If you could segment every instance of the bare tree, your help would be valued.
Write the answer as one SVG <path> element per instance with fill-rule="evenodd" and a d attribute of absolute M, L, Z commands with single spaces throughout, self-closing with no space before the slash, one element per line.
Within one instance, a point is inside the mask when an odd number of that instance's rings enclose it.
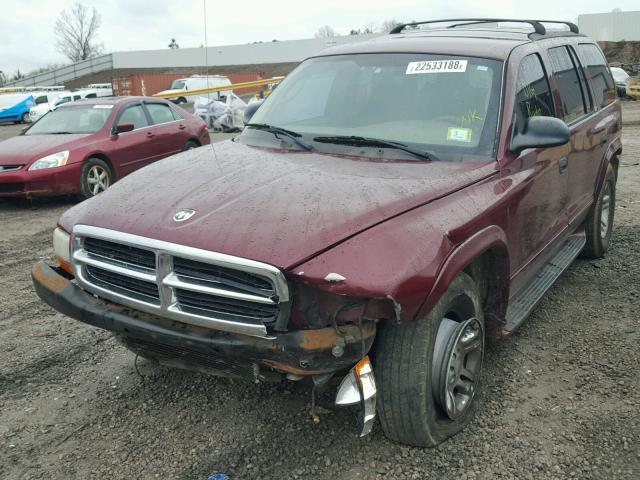
<path fill-rule="evenodd" d="M 102 52 L 102 46 L 96 42 L 96 38 L 97 32 L 101 24 L 101 18 L 95 7 L 92 10 L 77 2 L 68 10 L 63 10 L 57 20 L 55 26 L 56 43 L 57 49 L 73 62 L 84 60 L 97 56 Z"/>
<path fill-rule="evenodd" d="M 328 38 L 335 37 L 336 33 L 333 28 L 327 25 L 323 25 L 325 26 L 320 27 L 315 34 L 316 39 L 317 38 Z"/>

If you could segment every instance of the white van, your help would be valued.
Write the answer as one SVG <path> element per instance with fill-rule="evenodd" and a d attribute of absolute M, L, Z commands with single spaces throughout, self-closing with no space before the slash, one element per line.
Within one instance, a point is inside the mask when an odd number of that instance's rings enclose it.
<path fill-rule="evenodd" d="M 188 92 L 195 90 L 231 85 L 231 82 L 228 77 L 219 75 L 209 76 L 194 75 L 190 77 L 174 80 L 169 89 L 158 93 L 158 94 L 175 94 L 175 96 L 167 99 L 173 102 L 179 104 L 190 102 L 195 102 L 195 98 L 202 95 L 190 95 Z M 227 96 L 232 92 L 229 90 L 210 94 L 211 100 L 219 100 L 223 97 Z"/>

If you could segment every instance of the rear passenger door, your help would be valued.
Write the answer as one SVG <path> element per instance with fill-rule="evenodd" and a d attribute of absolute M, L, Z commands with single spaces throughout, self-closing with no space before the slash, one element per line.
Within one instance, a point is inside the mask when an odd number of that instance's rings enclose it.
<path fill-rule="evenodd" d="M 547 54 L 558 94 L 557 105 L 558 118 L 563 119 L 569 127 L 571 132 L 570 149 L 566 157 L 567 165 L 565 174 L 568 178 L 567 190 L 568 194 L 567 220 L 570 225 L 574 225 L 580 222 L 586 214 L 593 191 L 592 187 L 587 187 L 588 179 L 592 174 L 596 162 L 593 158 L 600 157 L 601 147 L 592 140 L 592 134 L 596 126 L 597 120 L 593 114 L 594 108 L 592 96 L 587 84 L 583 70 L 572 47 L 568 45 L 549 47 Z"/>
<path fill-rule="evenodd" d="M 619 127 L 618 122 L 617 111 L 613 105 L 616 98 L 616 86 L 603 54 L 597 45 L 590 43 L 586 43 L 577 45 L 577 52 L 591 90 L 595 112 L 589 124 L 590 157 L 579 164 L 580 168 L 572 169 L 570 187 L 580 206 L 587 208 L 594 200 L 594 193 L 596 189 L 600 168 L 603 164 L 609 143 L 615 138 Z"/>
<path fill-rule="evenodd" d="M 185 126 L 181 119 L 178 121 L 174 115 L 174 112 L 169 105 L 163 103 L 145 102 L 145 106 L 152 124 L 151 128 L 155 136 L 154 141 L 154 161 L 176 153 L 183 150 L 188 139 Z"/>

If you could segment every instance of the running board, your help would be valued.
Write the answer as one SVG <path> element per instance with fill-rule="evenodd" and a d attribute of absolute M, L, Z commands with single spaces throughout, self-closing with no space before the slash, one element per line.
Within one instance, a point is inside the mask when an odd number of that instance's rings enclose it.
<path fill-rule="evenodd" d="M 508 332 L 512 332 L 522 325 L 549 288 L 554 284 L 557 279 L 572 263 L 582 250 L 586 242 L 585 235 L 571 235 L 562 248 L 536 275 L 531 282 L 514 297 L 510 302 L 507 310 L 506 319 L 507 321 L 505 329 Z"/>

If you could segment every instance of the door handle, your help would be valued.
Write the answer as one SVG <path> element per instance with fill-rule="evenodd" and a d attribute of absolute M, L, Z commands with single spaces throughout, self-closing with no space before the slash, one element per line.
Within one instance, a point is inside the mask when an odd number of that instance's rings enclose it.
<path fill-rule="evenodd" d="M 146 135 L 148 138 L 152 138 L 156 135 L 155 134 L 151 132 L 147 132 Z"/>
<path fill-rule="evenodd" d="M 186 126 L 181 124 L 177 127 L 181 130 L 183 130 L 187 127 Z"/>
<path fill-rule="evenodd" d="M 567 170 L 568 166 L 568 161 L 566 157 L 564 157 L 559 160 L 559 173 L 561 174 L 565 172 Z"/>

